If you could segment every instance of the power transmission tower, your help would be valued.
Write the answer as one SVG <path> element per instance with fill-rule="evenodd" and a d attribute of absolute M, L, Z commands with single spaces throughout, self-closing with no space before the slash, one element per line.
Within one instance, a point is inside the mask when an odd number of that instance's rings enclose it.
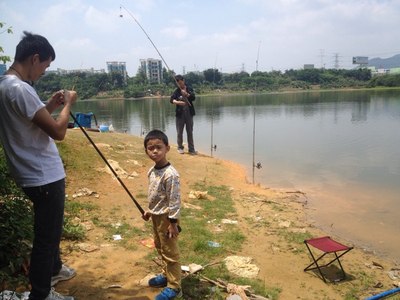
<path fill-rule="evenodd" d="M 334 67 L 335 69 L 339 69 L 340 68 L 339 61 L 339 53 L 334 53 Z"/>
<path fill-rule="evenodd" d="M 324 69 L 325 67 L 324 60 L 325 52 L 324 54 L 325 50 L 324 49 L 320 49 L 320 55 L 321 65 L 321 69 Z"/>

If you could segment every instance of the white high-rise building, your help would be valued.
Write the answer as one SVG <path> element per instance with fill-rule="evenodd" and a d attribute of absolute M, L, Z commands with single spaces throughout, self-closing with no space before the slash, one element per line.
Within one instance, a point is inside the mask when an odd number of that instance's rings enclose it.
<path fill-rule="evenodd" d="M 140 61 L 141 67 L 145 74 L 146 74 L 146 78 L 148 79 L 149 83 L 157 83 L 159 84 L 163 82 L 163 80 L 162 61 L 158 59 L 155 59 L 150 58 L 146 59 L 140 59 Z"/>
<path fill-rule="evenodd" d="M 125 83 L 126 82 L 127 76 L 126 66 L 126 62 L 121 62 L 114 61 L 110 62 L 106 62 L 107 64 L 107 69 L 108 73 L 117 72 L 115 73 L 120 73 L 123 75 L 124 79 Z"/>

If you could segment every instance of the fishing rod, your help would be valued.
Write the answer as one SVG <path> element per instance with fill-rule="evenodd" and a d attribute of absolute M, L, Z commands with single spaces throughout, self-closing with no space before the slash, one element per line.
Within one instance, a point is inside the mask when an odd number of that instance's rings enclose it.
<path fill-rule="evenodd" d="M 255 105 L 256 105 L 255 97 L 254 95 L 253 104 L 253 140 L 252 159 L 252 182 L 254 185 L 255 181 L 255 168 L 261 169 L 261 164 L 259 161 L 256 165 L 255 160 L 255 149 L 256 129 L 256 109 Z M 259 54 L 261 42 L 260 40 L 258 47 L 256 63 L 256 72 L 258 72 L 258 68 Z M 255 82 L 255 92 L 257 89 L 257 79 Z"/>
<path fill-rule="evenodd" d="M 113 168 L 99 149 L 90 137 L 86 131 L 81 125 L 73 114 L 74 113 L 70 112 L 70 115 L 74 121 L 79 127 L 89 141 L 103 160 L 109 168 L 118 181 L 122 186 L 134 203 L 142 215 L 146 214 L 145 213 L 144 209 L 143 209 L 131 193 L 126 186 L 119 176 Z"/>
<path fill-rule="evenodd" d="M 120 5 L 120 15 L 121 19 L 123 16 L 122 12 L 122 8 L 128 13 L 140 28 L 146 36 L 153 46 L 162 60 L 166 67 L 168 71 L 168 72 L 172 77 L 177 86 L 179 86 L 177 81 L 173 73 L 169 67 L 167 63 L 162 55 L 150 37 L 146 31 L 141 25 L 139 22 L 129 10 L 122 5 Z"/>
<path fill-rule="evenodd" d="M 215 101 L 211 101 L 211 137 L 211 145 L 210 149 L 211 153 L 211 157 L 213 157 L 213 149 L 215 152 L 216 148 L 216 145 L 214 145 L 213 137 L 214 129 L 214 119 L 213 102 Z M 215 80 L 216 66 L 217 64 L 218 52 L 215 59 L 215 61 L 213 73 L 213 84 L 215 84 Z"/>
<path fill-rule="evenodd" d="M 140 28 L 146 36 L 153 46 L 162 60 L 165 65 L 167 69 L 169 74 L 172 76 L 173 80 L 179 89 L 180 87 L 177 80 L 174 75 L 174 74 L 169 67 L 167 63 L 161 53 L 156 46 L 152 40 L 149 35 L 139 22 L 129 10 L 122 5 L 120 5 L 120 15 L 121 19 L 123 16 L 122 12 L 122 8 L 128 13 Z M 188 106 L 192 106 L 188 99 L 182 95 L 182 100 L 186 102 Z"/>

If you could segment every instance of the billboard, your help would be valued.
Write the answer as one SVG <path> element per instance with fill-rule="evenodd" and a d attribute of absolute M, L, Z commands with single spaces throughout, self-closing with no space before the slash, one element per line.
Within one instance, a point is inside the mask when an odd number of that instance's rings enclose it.
<path fill-rule="evenodd" d="M 363 64 L 367 65 L 368 63 L 368 57 L 362 56 L 355 56 L 357 57 L 353 57 L 353 64 Z"/>

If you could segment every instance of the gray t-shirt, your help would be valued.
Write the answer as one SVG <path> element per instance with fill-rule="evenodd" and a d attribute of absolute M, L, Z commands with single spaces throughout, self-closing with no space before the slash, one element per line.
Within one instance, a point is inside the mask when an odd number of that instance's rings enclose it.
<path fill-rule="evenodd" d="M 32 187 L 44 185 L 65 178 L 65 173 L 61 159 L 54 141 L 40 128 L 31 121 L 37 112 L 45 106 L 41 101 L 34 88 L 14 75 L 5 75 L 0 77 L 0 139 L 4 149 L 11 174 L 15 179 L 18 185 L 25 187 Z"/>

